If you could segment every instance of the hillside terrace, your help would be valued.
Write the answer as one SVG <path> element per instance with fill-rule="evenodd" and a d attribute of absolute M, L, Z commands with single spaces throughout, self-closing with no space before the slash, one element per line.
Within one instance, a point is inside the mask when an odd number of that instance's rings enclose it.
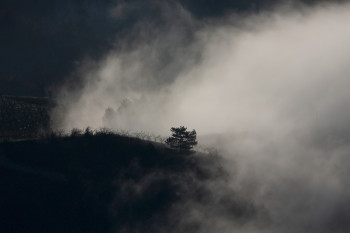
<path fill-rule="evenodd" d="M 49 99 L 44 97 L 10 96 L 12 95 L 0 95 L 0 139 L 9 138 L 14 139 L 32 137 L 36 136 L 40 132 L 48 130 L 50 126 L 50 122 L 49 111 L 51 104 Z"/>

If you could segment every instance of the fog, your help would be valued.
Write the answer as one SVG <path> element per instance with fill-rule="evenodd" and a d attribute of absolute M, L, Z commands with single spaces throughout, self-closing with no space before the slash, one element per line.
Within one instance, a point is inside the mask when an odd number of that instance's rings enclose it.
<path fill-rule="evenodd" d="M 52 113 L 55 127 L 61 129 L 83 128 L 89 126 L 95 128 L 106 127 L 137 132 L 143 131 L 155 134 L 168 135 L 170 127 L 184 125 L 197 130 L 201 144 L 216 147 L 221 154 L 236 166 L 231 166 L 228 161 L 226 169 L 233 173 L 230 185 L 266 213 L 265 218 L 256 218 L 243 225 L 239 225 L 220 216 L 202 217 L 208 232 L 348 232 L 350 228 L 349 219 L 349 170 L 350 108 L 349 75 L 350 47 L 350 4 L 320 4 L 311 8 L 298 4 L 276 6 L 273 10 L 247 14 L 230 14 L 218 19 L 202 21 L 196 20 L 177 3 L 154 3 L 163 24 L 141 21 L 125 35 L 116 38 L 115 48 L 100 60 L 84 59 L 57 94 L 58 105 Z M 120 5 L 110 11 L 118 18 L 123 7 L 133 11 L 134 6 Z M 79 79 L 78 83 L 71 84 L 73 79 Z"/>

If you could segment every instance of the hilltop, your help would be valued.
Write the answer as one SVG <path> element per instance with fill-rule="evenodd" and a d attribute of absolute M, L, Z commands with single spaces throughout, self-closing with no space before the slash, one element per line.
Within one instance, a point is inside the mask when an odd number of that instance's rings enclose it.
<path fill-rule="evenodd" d="M 193 205 L 212 211 L 222 211 L 227 216 L 238 221 L 244 221 L 254 216 L 255 212 L 253 205 L 241 198 L 225 184 L 228 175 L 221 166 L 222 160 L 221 156 L 204 153 L 183 153 L 169 149 L 165 146 L 136 138 L 122 136 L 108 132 L 98 132 L 94 134 L 88 131 L 80 135 L 54 136 L 33 140 L 0 142 L 0 163 L 1 179 L 0 206 L 1 232 L 85 232 L 138 232 L 161 232 L 161 229 L 171 232 L 198 232 L 202 229 L 199 220 L 185 218 L 189 207 Z M 216 188 L 213 191 L 210 184 L 215 184 Z"/>

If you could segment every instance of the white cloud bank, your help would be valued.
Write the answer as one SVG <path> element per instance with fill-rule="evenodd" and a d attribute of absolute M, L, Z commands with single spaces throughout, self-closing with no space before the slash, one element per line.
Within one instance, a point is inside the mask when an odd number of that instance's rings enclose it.
<path fill-rule="evenodd" d="M 177 5 L 168 18 L 170 27 L 153 29 L 146 23 L 140 23 L 137 46 L 119 47 L 94 64 L 86 63 L 80 74 L 83 78 L 82 86 L 74 89 L 63 88 L 58 96 L 59 104 L 54 112 L 56 127 L 65 129 L 91 127 L 96 128 L 105 126 L 120 129 L 167 134 L 170 127 L 181 125 L 196 129 L 199 135 L 212 134 L 226 134 L 216 144 L 227 157 L 234 157 L 238 164 L 236 179 L 231 184 L 260 205 L 264 205 L 271 219 L 269 224 L 258 227 L 253 223 L 234 230 L 241 232 L 348 232 L 350 225 L 343 218 L 350 210 L 343 207 L 350 204 L 350 161 L 349 157 L 350 151 L 350 76 L 350 5 L 344 3 L 305 8 L 279 8 L 275 11 L 241 17 L 236 15 L 209 22 L 198 22 Z M 231 232 L 233 226 L 223 224 L 226 232 Z M 128 45 L 129 41 L 122 41 L 121 45 Z"/>

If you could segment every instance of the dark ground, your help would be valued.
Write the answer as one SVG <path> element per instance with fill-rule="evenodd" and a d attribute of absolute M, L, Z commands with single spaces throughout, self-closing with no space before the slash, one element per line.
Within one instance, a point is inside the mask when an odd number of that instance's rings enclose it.
<path fill-rule="evenodd" d="M 6 142 L 0 143 L 0 233 L 12 232 L 66 232 L 83 233 L 94 232 L 198 232 L 202 230 L 200 222 L 183 220 L 189 204 L 214 206 L 216 211 L 221 211 L 233 221 L 243 222 L 255 215 L 254 205 L 238 197 L 235 192 L 224 185 L 228 175 L 221 167 L 222 160 L 219 156 L 202 153 L 182 153 L 159 146 L 155 147 L 152 143 L 135 138 L 124 137 L 107 132 L 92 133 L 88 131 L 81 135 L 47 137 L 42 139 Z M 218 182 L 220 189 L 212 190 L 207 183 Z"/>

